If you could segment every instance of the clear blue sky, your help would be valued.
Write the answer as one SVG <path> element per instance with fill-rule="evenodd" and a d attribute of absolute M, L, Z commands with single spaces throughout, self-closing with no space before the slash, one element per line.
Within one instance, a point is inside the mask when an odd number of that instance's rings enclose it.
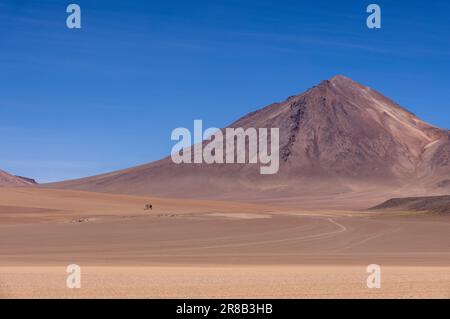
<path fill-rule="evenodd" d="M 152 161 L 169 154 L 174 143 L 170 140 L 170 132 L 177 127 L 192 127 L 194 119 L 203 119 L 206 126 L 223 127 L 248 112 L 304 91 L 318 82 L 338 74 L 343 74 L 381 91 L 425 120 L 440 127 L 450 128 L 450 5 L 447 1 L 293 1 L 241 0 L 138 1 L 134 0 L 0 1 L 0 167 L 13 173 L 35 178 L 42 182 L 81 177 Z M 377 3 L 382 7 L 382 30 L 369 30 L 366 26 L 366 6 L 372 2 Z M 70 3 L 80 4 L 82 11 L 82 30 L 66 29 L 66 6 Z"/>

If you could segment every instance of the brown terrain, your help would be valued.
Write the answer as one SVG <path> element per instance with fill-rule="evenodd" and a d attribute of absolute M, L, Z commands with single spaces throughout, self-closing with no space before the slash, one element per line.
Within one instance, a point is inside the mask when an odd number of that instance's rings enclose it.
<path fill-rule="evenodd" d="M 450 196 L 430 196 L 428 197 L 420 197 L 398 198 L 394 198 L 372 208 L 370 210 L 376 210 L 380 211 L 385 210 L 393 210 L 398 211 L 402 210 L 407 211 L 423 212 L 441 214 L 450 214 Z"/>
<path fill-rule="evenodd" d="M 16 186 L 20 186 L 33 185 L 37 183 L 32 179 L 27 178 L 18 176 L 14 176 L 4 171 L 0 170 L 0 187 L 10 186 L 9 187 Z"/>
<path fill-rule="evenodd" d="M 265 297 L 284 298 L 450 298 L 450 216 L 397 211 L 379 212 L 360 212 L 345 210 L 315 210 L 273 207 L 266 205 L 179 199 L 168 199 L 64 190 L 52 190 L 36 188 L 0 188 L 0 298 L 83 298 L 88 297 L 103 298 L 195 298 L 261 298 Z M 80 265 L 82 272 L 82 289 L 66 289 L 66 266 L 74 263 Z M 382 271 L 382 289 L 368 289 L 366 267 L 370 264 L 380 264 Z M 154 210 L 144 210 L 145 204 L 151 202 Z"/>
<path fill-rule="evenodd" d="M 448 196 L 418 198 L 424 196 L 448 194 L 450 185 L 450 151 L 449 132 L 429 125 L 377 92 L 342 76 L 323 82 L 304 93 L 250 114 L 233 123 L 231 127 L 280 127 L 280 153 L 282 157 L 279 174 L 262 176 L 257 167 L 249 165 L 174 165 L 169 157 L 153 163 L 108 174 L 42 186 L 0 188 L 0 298 L 93 297 L 116 298 L 338 298 L 450 298 L 450 220 Z M 82 268 L 82 289 L 68 289 L 66 267 L 75 263 Z M 382 272 L 381 289 L 369 289 L 366 284 L 368 264 L 380 264 Z M 144 209 L 151 203 L 154 209 Z"/>

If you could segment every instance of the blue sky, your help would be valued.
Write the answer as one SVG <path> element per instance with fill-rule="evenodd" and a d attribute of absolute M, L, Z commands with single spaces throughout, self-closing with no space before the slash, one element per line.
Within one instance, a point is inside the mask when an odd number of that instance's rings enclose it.
<path fill-rule="evenodd" d="M 174 143 L 170 139 L 170 132 L 177 127 L 192 128 L 194 119 L 202 119 L 205 126 L 223 127 L 246 113 L 303 91 L 323 80 L 342 73 L 378 90 L 434 125 L 450 129 L 450 3 L 446 1 L 372 1 L 382 8 L 382 29 L 370 31 L 366 26 L 366 7 L 371 1 L 291 1 L 243 0 L 138 1 L 134 0 L 10 1 L 0 1 L 0 168 L 45 182 L 86 176 L 149 162 L 169 154 Z M 82 30 L 69 30 L 66 26 L 66 6 L 71 3 L 79 4 L 82 11 Z"/>

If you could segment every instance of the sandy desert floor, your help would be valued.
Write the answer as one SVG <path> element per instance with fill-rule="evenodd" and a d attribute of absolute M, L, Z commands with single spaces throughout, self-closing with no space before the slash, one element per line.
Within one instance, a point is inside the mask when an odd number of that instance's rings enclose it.
<path fill-rule="evenodd" d="M 192 298 L 197 297 L 224 298 L 331 298 L 335 297 L 382 298 L 450 298 L 450 217 L 403 212 L 389 213 L 320 210 L 316 211 L 273 207 L 265 205 L 224 202 L 165 199 L 31 188 L 0 188 L 0 298 L 82 298 L 87 297 Z M 66 267 L 70 264 L 81 265 L 82 277 L 82 289 L 66 289 Z M 370 264 L 380 264 L 382 273 L 381 289 L 368 289 L 366 267 Z M 152 203 L 154 210 L 143 210 L 146 203 Z"/>

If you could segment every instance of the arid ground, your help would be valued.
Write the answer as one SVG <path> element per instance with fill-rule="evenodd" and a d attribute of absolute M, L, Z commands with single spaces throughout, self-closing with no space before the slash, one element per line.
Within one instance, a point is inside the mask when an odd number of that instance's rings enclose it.
<path fill-rule="evenodd" d="M 450 298 L 450 216 L 401 211 L 397 212 L 309 210 L 263 205 L 212 201 L 165 199 L 64 190 L 28 188 L 0 188 L 0 298 L 82 298 L 87 297 L 192 298 L 196 297 L 229 298 L 331 298 L 335 297 L 382 298 Z M 67 289 L 66 284 L 66 267 L 70 264 L 79 264 L 82 271 L 82 289 Z M 370 264 L 381 265 L 381 289 L 369 289 L 366 285 L 367 274 L 366 267 Z M 147 203 L 154 205 L 152 210 L 144 210 Z"/>

